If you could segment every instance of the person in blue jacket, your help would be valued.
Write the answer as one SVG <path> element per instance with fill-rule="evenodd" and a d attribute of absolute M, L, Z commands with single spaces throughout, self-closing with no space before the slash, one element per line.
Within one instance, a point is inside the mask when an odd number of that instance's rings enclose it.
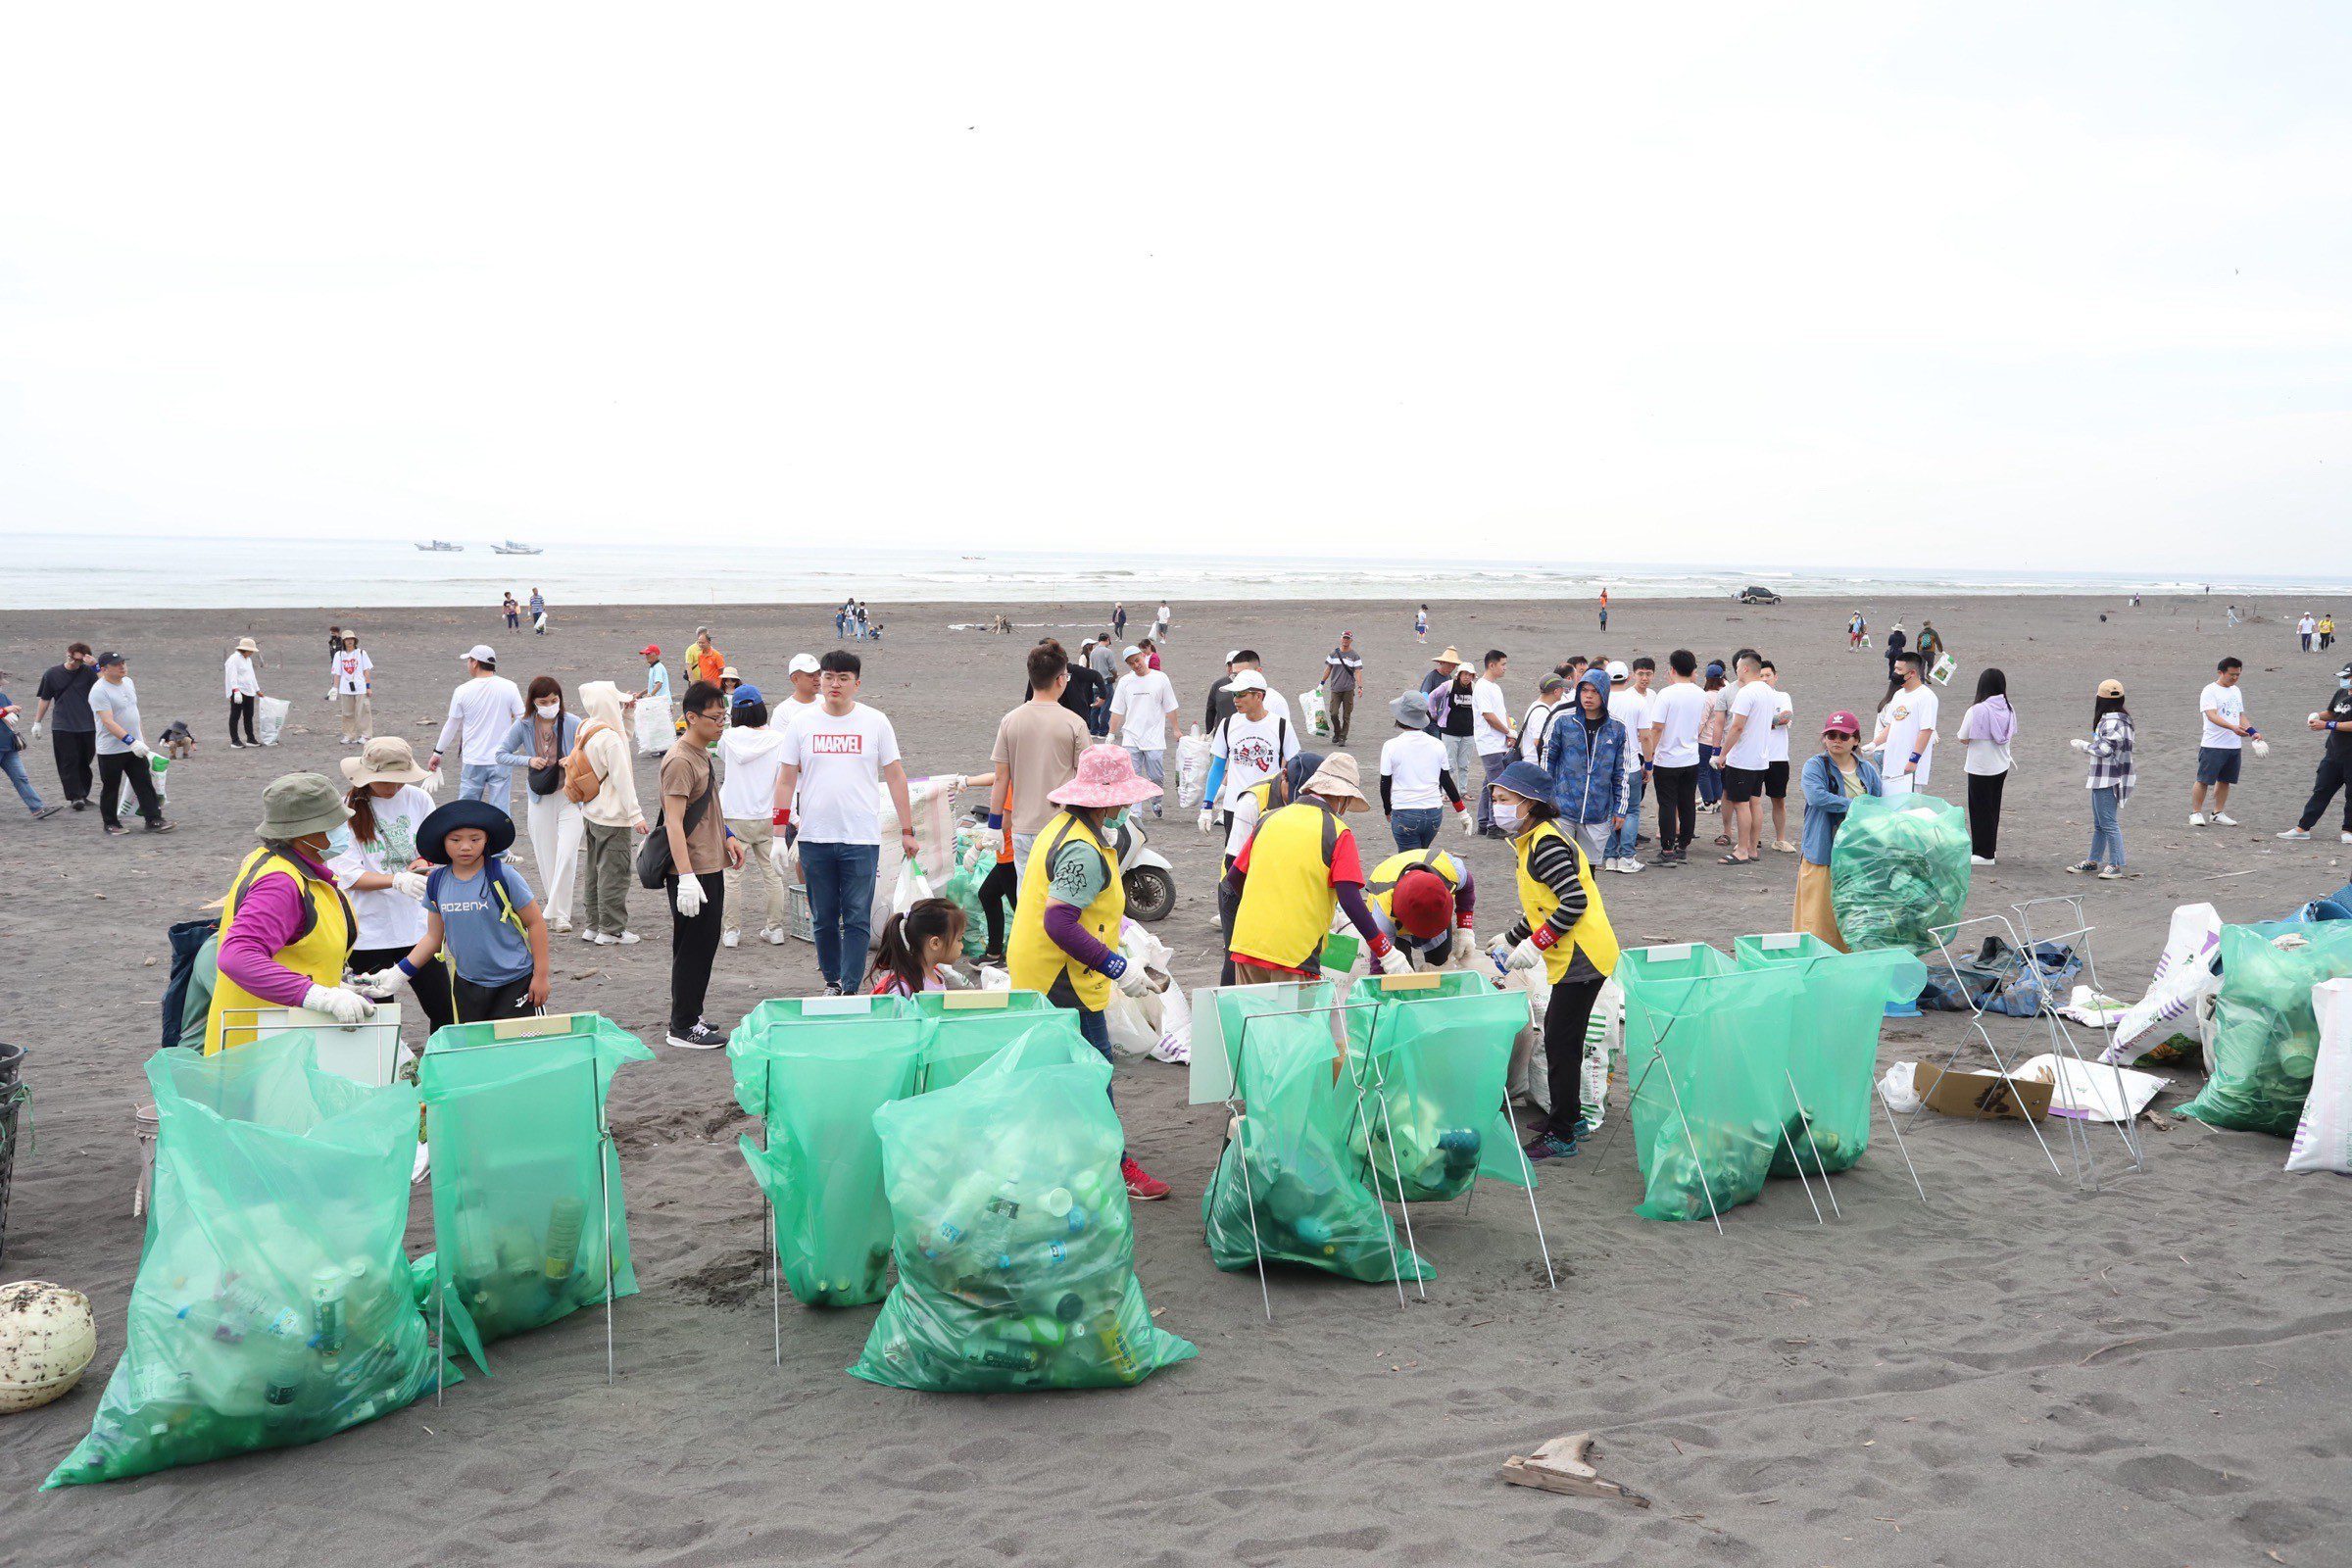
<path fill-rule="evenodd" d="M 1829 866 L 1835 839 L 1854 799 L 1885 794 L 1879 768 L 1858 755 L 1859 724 L 1853 713 L 1841 710 L 1829 715 L 1822 732 L 1823 750 L 1807 760 L 1799 779 L 1804 809 L 1792 929 L 1813 934 L 1839 951 L 1846 951 L 1834 913 Z"/>
<path fill-rule="evenodd" d="M 1571 712 L 1552 721 L 1545 747 L 1544 762 L 1561 827 L 1571 833 L 1595 866 L 1604 859 L 1609 836 L 1623 821 L 1629 808 L 1630 793 L 1626 763 L 1631 741 L 1625 725 L 1608 714 L 1609 678 L 1604 666 L 1594 665 L 1579 677 Z"/>

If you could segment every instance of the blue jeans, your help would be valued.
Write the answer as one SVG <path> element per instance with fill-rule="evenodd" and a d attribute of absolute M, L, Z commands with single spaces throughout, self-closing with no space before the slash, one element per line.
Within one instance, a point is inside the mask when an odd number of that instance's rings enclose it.
<path fill-rule="evenodd" d="M 481 764 L 464 763 L 461 769 L 459 799 L 485 801 L 512 814 L 512 767 L 497 763 Z"/>
<path fill-rule="evenodd" d="M 1622 825 L 1614 830 L 1607 845 L 1606 858 L 1635 858 L 1642 807 L 1645 793 L 1647 778 L 1645 774 L 1636 773 L 1631 781 L 1629 800 Z"/>
<path fill-rule="evenodd" d="M 2126 863 L 2124 846 L 2120 829 L 2118 792 L 2113 786 L 2089 790 L 2092 818 L 2092 837 L 2088 858 L 2102 865 L 2122 868 Z"/>
<path fill-rule="evenodd" d="M 798 845 L 801 867 L 809 897 L 819 967 L 826 982 L 854 994 L 862 978 L 871 935 L 871 906 L 878 869 L 879 845 L 810 842 L 804 839 Z"/>
<path fill-rule="evenodd" d="M 6 773 L 29 811 L 38 812 L 44 808 L 43 801 L 30 781 L 23 760 L 23 751 L 20 747 L 0 754 L 0 770 Z"/>
<path fill-rule="evenodd" d="M 1436 842 L 1444 813 L 1443 808 L 1399 808 L 1391 813 L 1390 823 L 1396 850 L 1402 853 L 1428 848 Z"/>
<path fill-rule="evenodd" d="M 1164 750 L 1146 750 L 1133 747 L 1125 747 L 1139 774 L 1154 783 L 1164 785 Z M 1163 817 L 1164 793 L 1159 797 L 1154 797 L 1151 802 L 1153 817 Z"/>
<path fill-rule="evenodd" d="M 1722 749 L 1702 743 L 1698 747 L 1699 760 L 1697 768 L 1697 792 L 1702 805 L 1713 806 L 1720 803 L 1723 793 L 1722 771 L 1711 765 L 1711 760 Z"/>

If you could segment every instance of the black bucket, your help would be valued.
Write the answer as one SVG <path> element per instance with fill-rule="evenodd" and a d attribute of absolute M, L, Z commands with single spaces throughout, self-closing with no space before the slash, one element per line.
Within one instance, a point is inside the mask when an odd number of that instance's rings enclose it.
<path fill-rule="evenodd" d="M 5 1258 L 8 1200 L 21 1118 L 31 1091 L 20 1081 L 21 1068 L 26 1054 L 24 1048 L 0 1042 L 0 1260 Z"/>

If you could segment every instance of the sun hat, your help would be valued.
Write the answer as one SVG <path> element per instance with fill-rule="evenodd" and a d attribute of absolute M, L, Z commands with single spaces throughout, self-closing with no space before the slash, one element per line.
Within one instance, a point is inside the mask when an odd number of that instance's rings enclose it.
<path fill-rule="evenodd" d="M 720 680 L 734 679 L 740 682 L 742 677 L 737 667 L 731 664 L 722 665 Z"/>
<path fill-rule="evenodd" d="M 440 866 L 450 863 L 444 843 L 449 832 L 461 829 L 479 829 L 487 833 L 486 855 L 501 856 L 514 844 L 515 828 L 508 813 L 489 802 L 472 799 L 460 799 L 438 807 L 420 822 L 414 837 L 417 856 Z"/>
<path fill-rule="evenodd" d="M 426 775 L 426 770 L 416 763 L 410 743 L 403 737 L 382 735 L 368 742 L 359 756 L 343 759 L 339 765 L 346 781 L 354 786 L 383 782 L 407 784 L 419 783 Z"/>
<path fill-rule="evenodd" d="M 1490 788 L 1501 788 L 1527 799 L 1548 803 L 1552 798 L 1551 781 L 1548 773 L 1539 764 L 1524 760 L 1511 762 L 1491 783 Z"/>
<path fill-rule="evenodd" d="M 1162 794 L 1161 787 L 1136 773 L 1132 759 L 1122 746 L 1099 744 L 1088 747 L 1080 756 L 1077 771 L 1070 781 L 1048 794 L 1049 803 L 1060 806 L 1091 807 L 1117 807 L 1137 804 Z"/>
<path fill-rule="evenodd" d="M 353 815 L 330 780 L 319 773 L 300 772 L 281 776 L 268 785 L 263 792 L 264 818 L 254 831 L 263 839 L 287 840 L 329 831 L 344 824 Z"/>
<path fill-rule="evenodd" d="M 1821 733 L 1826 735 L 1834 732 L 1859 736 L 1859 724 L 1854 714 L 1846 710 L 1838 710 L 1831 713 L 1825 720 Z"/>
<path fill-rule="evenodd" d="M 1442 875 L 1424 863 L 1407 866 L 1395 885 L 1391 895 L 1391 915 L 1399 932 L 1419 944 L 1443 935 L 1454 917 L 1454 892 Z"/>
<path fill-rule="evenodd" d="M 2096 697 L 2121 699 L 2126 696 L 2125 688 L 2120 680 L 2110 678 L 2100 682 L 2096 689 Z"/>
<path fill-rule="evenodd" d="M 639 651 L 641 657 L 656 658 L 661 655 L 661 649 L 659 645 L 650 643 Z"/>
<path fill-rule="evenodd" d="M 1369 804 L 1361 793 L 1357 764 L 1353 757 L 1346 753 L 1335 753 L 1328 757 L 1304 785 L 1304 792 L 1324 797 L 1340 812 L 1369 808 Z"/>
<path fill-rule="evenodd" d="M 1623 661 L 1610 660 L 1605 666 L 1608 678 L 1612 684 L 1624 683 L 1630 679 L 1630 670 Z"/>
<path fill-rule="evenodd" d="M 815 674 L 820 672 L 820 663 L 814 656 L 805 653 L 793 655 L 787 665 L 787 674 Z"/>
<path fill-rule="evenodd" d="M 1407 690 L 1390 703 L 1389 708 L 1397 726 L 1407 729 L 1423 729 L 1430 721 L 1426 697 L 1419 690 Z"/>
<path fill-rule="evenodd" d="M 1440 654 L 1432 659 L 1432 662 L 1439 664 L 1448 663 L 1459 664 L 1464 662 L 1457 648 L 1449 645 Z"/>
<path fill-rule="evenodd" d="M 732 706 L 739 708 L 754 703 L 764 703 L 764 696 L 757 686 L 747 683 L 738 686 L 732 697 Z"/>
<path fill-rule="evenodd" d="M 1230 678 L 1228 690 L 1236 695 L 1248 691 L 1265 692 L 1269 687 L 1262 674 L 1254 670 L 1246 670 Z"/>
<path fill-rule="evenodd" d="M 492 648 L 485 644 L 475 644 L 459 658 L 463 661 L 468 661 L 488 664 L 495 664 L 496 657 Z"/>
<path fill-rule="evenodd" d="M 236 651 L 243 653 L 259 653 L 258 645 L 252 637 L 248 636 L 240 639 L 236 646 Z"/>

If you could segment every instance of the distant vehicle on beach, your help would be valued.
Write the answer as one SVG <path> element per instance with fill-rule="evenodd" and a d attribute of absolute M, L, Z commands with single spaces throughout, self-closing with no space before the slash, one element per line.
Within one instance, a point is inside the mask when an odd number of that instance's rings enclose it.
<path fill-rule="evenodd" d="M 504 556 L 534 556 L 544 553 L 540 547 L 511 540 L 491 546 L 493 553 Z"/>
<path fill-rule="evenodd" d="M 1766 588 L 1751 585 L 1742 589 L 1737 597 L 1738 602 L 1744 605 L 1779 605 L 1782 601 L 1782 596 Z"/>
<path fill-rule="evenodd" d="M 465 547 L 461 544 L 437 539 L 428 542 L 416 544 L 416 549 L 430 553 L 451 553 L 462 552 Z"/>

